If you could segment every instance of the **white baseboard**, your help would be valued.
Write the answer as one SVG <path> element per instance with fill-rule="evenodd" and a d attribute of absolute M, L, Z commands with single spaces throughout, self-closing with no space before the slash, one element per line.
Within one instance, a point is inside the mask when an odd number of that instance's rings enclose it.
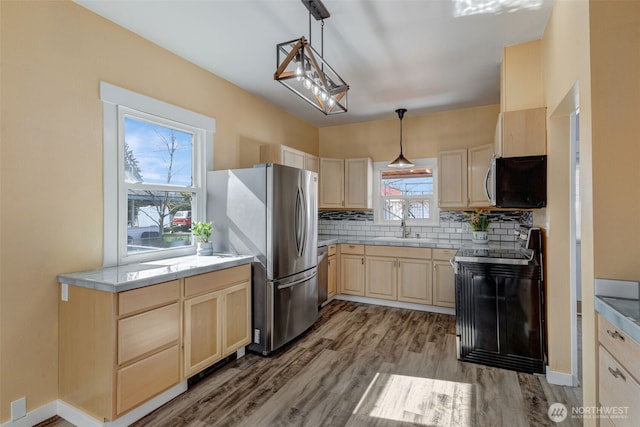
<path fill-rule="evenodd" d="M 32 411 L 28 412 L 25 416 L 16 420 L 5 422 L 7 423 L 2 424 L 2 427 L 31 427 L 37 424 L 57 415 L 57 405 L 55 401 L 53 401 Z"/>
<path fill-rule="evenodd" d="M 563 386 L 569 386 L 573 387 L 578 385 L 578 381 L 576 376 L 572 374 L 568 373 L 559 372 L 550 370 L 548 365 L 546 368 L 546 378 L 548 383 L 551 384 Z"/>
<path fill-rule="evenodd" d="M 399 308 L 409 309 L 421 311 L 439 313 L 444 314 L 455 315 L 455 309 L 453 308 L 435 306 L 396 301 L 387 300 L 365 297 L 339 294 L 334 297 L 335 299 L 378 305 Z"/>

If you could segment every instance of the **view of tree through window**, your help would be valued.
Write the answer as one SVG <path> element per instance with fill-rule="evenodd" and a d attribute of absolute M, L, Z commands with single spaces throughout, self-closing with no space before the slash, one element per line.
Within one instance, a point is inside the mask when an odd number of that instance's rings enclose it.
<path fill-rule="evenodd" d="M 124 116 L 124 183 L 127 188 L 127 253 L 134 253 L 191 244 L 191 214 L 195 192 L 193 187 L 194 143 L 194 134 L 187 131 L 136 118 Z"/>
<path fill-rule="evenodd" d="M 400 221 L 404 218 L 408 220 L 415 219 L 427 219 L 431 218 L 431 211 L 430 209 L 433 198 L 434 191 L 433 186 L 433 174 L 431 169 L 425 169 L 397 170 L 387 170 L 381 171 L 380 195 L 383 206 L 383 220 L 388 221 Z"/>

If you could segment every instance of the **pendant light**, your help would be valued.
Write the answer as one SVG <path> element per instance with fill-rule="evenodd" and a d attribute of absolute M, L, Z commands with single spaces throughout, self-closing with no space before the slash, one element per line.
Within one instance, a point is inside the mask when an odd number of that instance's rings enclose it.
<path fill-rule="evenodd" d="M 402 142 L 402 120 L 404 115 L 407 111 L 407 109 L 397 109 L 396 112 L 400 120 L 400 153 L 398 157 L 392 162 L 387 167 L 394 168 L 409 168 L 416 167 L 414 163 L 404 157 L 403 153 Z"/>

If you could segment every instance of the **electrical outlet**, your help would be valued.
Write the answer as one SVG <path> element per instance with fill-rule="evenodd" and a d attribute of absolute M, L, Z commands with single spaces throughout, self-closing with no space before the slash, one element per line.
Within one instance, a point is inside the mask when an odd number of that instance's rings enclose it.
<path fill-rule="evenodd" d="M 258 329 L 254 329 L 254 338 L 253 340 L 255 344 L 260 344 L 260 330 Z"/>
<path fill-rule="evenodd" d="M 13 421 L 17 420 L 26 416 L 26 396 L 11 402 L 10 406 L 11 416 L 11 420 Z"/>
<path fill-rule="evenodd" d="M 61 300 L 64 301 L 68 301 L 68 284 L 64 283 L 62 284 L 61 285 Z"/>

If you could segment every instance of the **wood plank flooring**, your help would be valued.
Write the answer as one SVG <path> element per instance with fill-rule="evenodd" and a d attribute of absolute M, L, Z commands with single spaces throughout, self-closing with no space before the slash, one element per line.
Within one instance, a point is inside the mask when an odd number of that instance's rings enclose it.
<path fill-rule="evenodd" d="M 137 422 L 133 426 L 311 426 L 382 426 L 386 427 L 421 426 L 555 426 L 546 414 L 551 403 L 562 402 L 569 408 L 581 405 L 581 389 L 549 385 L 543 377 L 457 361 L 455 353 L 455 320 L 453 316 L 334 300 L 322 309 L 319 321 L 301 337 L 268 357 L 250 354 L 223 367 L 193 386 L 185 393 Z M 569 417 L 561 425 L 581 425 L 581 421 Z M 49 427 L 70 425 L 50 423 Z"/>

